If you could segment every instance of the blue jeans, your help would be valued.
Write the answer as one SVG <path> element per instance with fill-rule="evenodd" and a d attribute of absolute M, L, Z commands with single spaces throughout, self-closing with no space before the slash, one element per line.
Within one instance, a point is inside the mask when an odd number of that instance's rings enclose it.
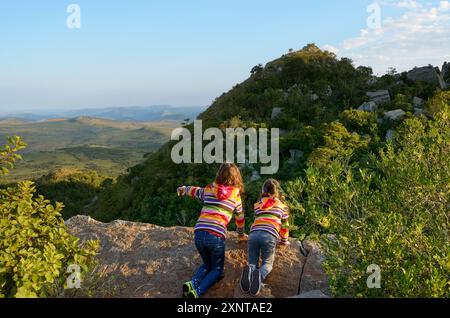
<path fill-rule="evenodd" d="M 192 279 L 197 288 L 197 292 L 201 295 L 203 295 L 221 278 L 224 269 L 225 253 L 225 239 L 219 237 L 205 231 L 195 231 L 195 244 L 204 264 L 199 267 Z"/>
<path fill-rule="evenodd" d="M 254 266 L 260 269 L 261 277 L 263 281 L 265 280 L 272 270 L 274 261 L 277 242 L 277 238 L 269 233 L 264 231 L 255 231 L 250 233 L 248 245 L 249 264 Z M 259 266 L 259 260 L 261 255 L 262 257 L 262 263 L 260 268 Z"/>

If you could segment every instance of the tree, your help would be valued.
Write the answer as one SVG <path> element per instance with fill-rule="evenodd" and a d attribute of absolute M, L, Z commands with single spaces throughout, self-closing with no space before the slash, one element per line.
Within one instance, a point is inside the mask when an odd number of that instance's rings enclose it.
<path fill-rule="evenodd" d="M 254 66 L 251 71 L 252 76 L 253 75 L 261 73 L 263 70 L 264 69 L 262 64 L 257 64 L 259 65 Z"/>

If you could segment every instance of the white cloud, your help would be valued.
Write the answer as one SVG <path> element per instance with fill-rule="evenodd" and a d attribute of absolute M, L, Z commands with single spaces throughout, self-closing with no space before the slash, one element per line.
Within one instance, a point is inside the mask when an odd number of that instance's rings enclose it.
<path fill-rule="evenodd" d="M 440 1 L 440 9 L 445 10 L 449 10 L 450 8 L 450 2 L 448 1 Z"/>
<path fill-rule="evenodd" d="M 339 55 L 347 56 L 355 60 L 355 64 L 372 66 L 375 72 L 382 74 L 391 66 L 400 71 L 408 70 L 415 66 L 420 66 L 432 64 L 440 67 L 445 60 L 450 61 L 450 1 L 442 1 L 434 5 L 427 3 L 422 4 L 414 0 L 403 0 L 395 2 L 382 2 L 382 23 L 380 29 L 368 28 L 360 30 L 358 37 L 348 39 L 342 42 L 337 48 Z M 383 6 L 391 6 L 403 11 L 398 17 L 383 17 Z"/>
<path fill-rule="evenodd" d="M 414 9 L 422 7 L 422 5 L 418 2 L 414 0 L 402 0 L 395 5 L 400 8 L 410 9 Z"/>
<path fill-rule="evenodd" d="M 325 45 L 324 45 L 322 49 L 333 53 L 336 54 L 338 54 L 340 50 L 337 48 L 331 45 L 327 44 Z"/>

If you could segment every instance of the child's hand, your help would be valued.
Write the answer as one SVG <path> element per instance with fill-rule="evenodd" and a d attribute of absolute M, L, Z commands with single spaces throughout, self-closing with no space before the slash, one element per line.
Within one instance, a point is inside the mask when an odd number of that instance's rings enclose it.
<path fill-rule="evenodd" d="M 243 242 L 248 240 L 248 235 L 244 233 L 245 234 L 239 234 L 238 236 L 238 240 L 239 242 Z"/>
<path fill-rule="evenodd" d="M 178 196 L 183 196 L 185 193 L 186 187 L 184 186 L 180 187 L 178 187 L 177 192 Z"/>
<path fill-rule="evenodd" d="M 283 246 L 289 246 L 291 243 L 288 241 L 280 241 L 279 240 L 278 245 Z"/>

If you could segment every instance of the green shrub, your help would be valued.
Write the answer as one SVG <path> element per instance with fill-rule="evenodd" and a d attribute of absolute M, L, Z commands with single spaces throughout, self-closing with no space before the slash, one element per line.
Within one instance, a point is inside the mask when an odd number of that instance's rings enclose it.
<path fill-rule="evenodd" d="M 327 255 L 325 266 L 335 296 L 376 297 L 450 297 L 450 246 L 449 242 L 450 180 L 450 113 L 448 105 L 430 121 L 414 118 L 406 120 L 401 126 L 396 138 L 376 156 L 371 155 L 369 168 L 360 168 L 357 163 L 350 165 L 346 161 L 335 160 L 328 166 L 310 166 L 304 180 L 292 181 L 287 187 L 298 212 L 309 226 L 313 225 L 312 232 L 336 234 L 333 238 L 325 240 Z M 372 263 L 381 267 L 381 289 L 368 289 L 366 282 L 368 276 L 367 269 Z"/>
<path fill-rule="evenodd" d="M 366 149 L 369 141 L 365 138 L 363 138 L 356 132 L 352 133 L 348 131 L 344 125 L 339 122 L 334 122 L 325 126 L 322 144 L 315 149 L 311 154 L 308 160 L 310 164 L 315 165 L 326 166 L 334 160 L 349 157 L 357 152 Z"/>
<path fill-rule="evenodd" d="M 95 256 L 98 243 L 91 241 L 86 242 L 85 247 L 80 247 L 79 240 L 68 233 L 61 215 L 63 205 L 58 203 L 54 206 L 42 196 L 35 196 L 36 191 L 33 182 L 22 182 L 15 186 L 0 190 L 0 298 L 7 297 L 45 297 L 54 284 L 63 285 L 67 278 L 66 271 L 71 264 L 80 266 L 80 274 L 87 273 L 95 263 Z M 14 158 L 15 149 L 9 152 L 9 158 Z M 0 165 L 5 164 L 4 156 L 0 160 Z"/>
<path fill-rule="evenodd" d="M 7 139 L 7 144 L 0 147 L 0 175 L 4 175 L 8 174 L 10 169 L 13 168 L 16 161 L 21 159 L 21 156 L 17 152 L 22 149 L 26 147 L 26 144 L 22 141 L 20 137 L 14 136 L 13 138 L 9 137 Z"/>
<path fill-rule="evenodd" d="M 65 207 L 63 211 L 63 218 L 67 219 L 75 215 L 83 214 L 90 205 L 94 203 L 101 190 L 114 180 L 100 175 L 94 171 L 81 171 L 74 169 L 62 168 L 40 178 L 36 181 L 37 191 L 53 203 L 60 202 L 64 202 Z"/>

